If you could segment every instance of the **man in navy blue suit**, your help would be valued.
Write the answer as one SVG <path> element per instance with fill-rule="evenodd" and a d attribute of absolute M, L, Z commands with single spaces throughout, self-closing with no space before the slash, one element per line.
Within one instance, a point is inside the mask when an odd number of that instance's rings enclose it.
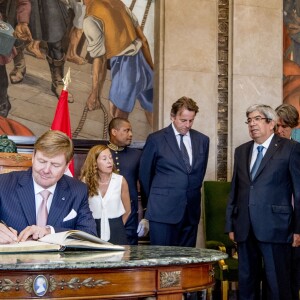
<path fill-rule="evenodd" d="M 35 143 L 32 161 L 32 168 L 26 171 L 18 171 L 0 175 L 0 243 L 4 244 L 27 240 L 28 238 L 37 239 L 49 234 L 74 229 L 84 231 L 91 234 L 96 235 L 96 225 L 88 205 L 88 195 L 86 185 L 79 181 L 64 174 L 68 167 L 73 155 L 73 144 L 70 138 L 60 131 L 50 130 L 43 134 Z M 48 199 L 43 199 L 42 195 L 46 189 L 48 195 Z"/>
<path fill-rule="evenodd" d="M 234 168 L 230 193 L 227 206 L 225 230 L 233 241 L 237 242 L 239 262 L 239 300 L 250 300 L 259 299 L 260 275 L 263 264 L 267 283 L 267 299 L 278 300 L 285 300 L 292 299 L 290 274 L 291 270 L 291 246 L 300 247 L 300 144 L 292 140 L 280 137 L 274 133 L 277 117 L 276 112 L 269 106 L 260 104 L 248 107 L 246 114 L 249 133 L 252 140 L 236 148 L 234 159 Z M 294 208 L 291 202 L 294 197 Z"/>
<path fill-rule="evenodd" d="M 209 138 L 203 134 L 195 130 L 191 129 L 195 117 L 199 110 L 195 101 L 187 97 L 182 97 L 175 102 L 172 106 L 171 115 L 172 124 L 165 128 L 149 135 L 145 144 L 141 158 L 139 176 L 141 185 L 148 201 L 145 218 L 149 220 L 150 230 L 150 241 L 152 245 L 165 245 L 195 247 L 196 245 L 198 224 L 200 219 L 201 187 L 207 166 L 209 147 Z"/>
<path fill-rule="evenodd" d="M 125 177 L 129 187 L 131 206 L 131 213 L 125 225 L 126 233 L 129 244 L 134 245 L 138 245 L 138 228 L 140 229 L 139 236 L 143 236 L 149 231 L 142 225 L 147 224 L 147 220 L 142 219 L 139 225 L 138 220 L 138 176 L 140 159 L 142 151 L 141 150 L 129 147 L 131 144 L 133 135 L 131 125 L 128 119 L 117 117 L 111 120 L 109 126 L 109 133 L 110 139 L 108 146 L 111 150 L 115 165 L 118 172 Z"/>

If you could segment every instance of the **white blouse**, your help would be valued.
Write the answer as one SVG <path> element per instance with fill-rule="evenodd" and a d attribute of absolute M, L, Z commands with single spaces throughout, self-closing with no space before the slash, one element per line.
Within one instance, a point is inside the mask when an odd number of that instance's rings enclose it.
<path fill-rule="evenodd" d="M 98 195 L 89 198 L 89 206 L 92 212 L 94 219 L 101 219 L 101 234 L 100 238 L 106 241 L 110 240 L 110 230 L 109 223 L 108 219 L 120 217 L 125 213 L 125 209 L 121 197 L 121 189 L 123 176 L 113 173 L 106 193 L 104 197 L 102 197 L 100 192 L 98 189 Z"/>

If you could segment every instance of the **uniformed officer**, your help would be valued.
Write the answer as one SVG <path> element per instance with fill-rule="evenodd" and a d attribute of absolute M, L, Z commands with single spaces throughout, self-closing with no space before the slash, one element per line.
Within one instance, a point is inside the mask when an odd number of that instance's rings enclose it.
<path fill-rule="evenodd" d="M 121 175 L 124 176 L 128 183 L 131 202 L 131 213 L 125 225 L 127 237 L 129 244 L 134 245 L 138 244 L 138 236 L 144 236 L 149 232 L 148 220 L 142 219 L 139 225 L 138 220 L 138 179 L 139 163 L 141 154 L 141 150 L 129 147 L 132 141 L 132 128 L 130 122 L 126 119 L 117 117 L 112 119 L 109 125 L 109 133 L 110 139 L 108 146 L 111 150 L 116 168 Z"/>

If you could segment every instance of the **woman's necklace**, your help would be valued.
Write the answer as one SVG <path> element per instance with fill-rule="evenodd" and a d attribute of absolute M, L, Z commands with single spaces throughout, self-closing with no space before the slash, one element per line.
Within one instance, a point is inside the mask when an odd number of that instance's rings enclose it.
<path fill-rule="evenodd" d="M 102 183 L 102 185 L 106 185 L 109 184 L 110 181 L 106 181 L 108 182 L 99 182 L 100 186 Z"/>
<path fill-rule="evenodd" d="M 106 185 L 110 183 L 111 177 L 111 175 L 108 180 L 109 181 L 103 182 L 102 183 L 100 179 L 99 182 L 100 186 L 101 184 L 104 185 Z"/>

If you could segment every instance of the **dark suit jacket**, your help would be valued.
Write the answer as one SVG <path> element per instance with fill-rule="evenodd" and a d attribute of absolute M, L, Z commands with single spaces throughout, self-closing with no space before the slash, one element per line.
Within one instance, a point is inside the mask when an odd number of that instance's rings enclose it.
<path fill-rule="evenodd" d="M 56 233 L 72 229 L 81 230 L 96 235 L 96 225 L 88 205 L 88 197 L 86 185 L 79 181 L 71 177 L 64 175 L 57 183 L 49 213 L 47 224 L 54 227 Z M 28 226 L 36 224 L 36 213 L 34 189 L 31 168 L 27 171 L 18 171 L 0 175 L 0 219 L 5 221 L 6 224 L 20 232 Z M 78 216 L 73 217 L 76 212 Z M 71 213 L 73 209 L 75 212 Z"/>
<path fill-rule="evenodd" d="M 141 150 L 128 147 L 126 147 L 120 151 L 115 151 L 111 150 L 115 165 L 120 175 L 124 176 L 128 184 L 130 197 L 131 207 L 131 212 L 129 216 L 125 225 L 126 231 L 127 236 L 129 244 L 138 244 L 138 233 L 137 235 L 138 222 L 138 177 L 140 157 L 142 152 Z"/>
<path fill-rule="evenodd" d="M 242 242 L 247 238 L 251 224 L 255 235 L 258 240 L 262 242 L 283 243 L 291 243 L 293 233 L 300 233 L 300 144 L 296 142 L 274 135 L 269 147 L 266 152 L 258 170 L 253 180 L 250 179 L 250 173 L 249 169 L 254 142 L 251 141 L 240 146 L 235 150 L 234 169 L 231 187 L 231 192 L 228 201 L 226 216 L 226 224 L 225 228 L 226 232 L 234 231 L 236 242 Z M 291 201 L 293 195 L 294 199 L 294 211 Z"/>
<path fill-rule="evenodd" d="M 138 176 L 140 159 L 142 151 L 141 150 L 128 147 L 126 147 L 121 151 L 115 151 L 111 150 L 112 155 L 114 160 L 114 163 L 119 171 L 120 175 L 124 176 L 128 184 L 131 203 L 131 214 L 136 214 L 138 210 L 138 190 L 137 186 L 138 182 Z"/>
<path fill-rule="evenodd" d="M 209 138 L 203 134 L 194 130 L 190 130 L 190 134 L 192 146 L 192 151 L 193 159 L 191 172 L 188 174 L 171 124 L 170 126 L 154 133 L 150 134 L 144 147 L 140 162 L 140 169 L 139 176 L 141 185 L 145 194 L 148 199 L 146 214 L 146 219 L 153 221 L 171 224 L 175 224 L 182 220 L 186 208 L 188 213 L 191 224 L 198 224 L 200 217 L 200 208 L 201 194 L 200 192 L 207 165 L 209 148 Z"/>

